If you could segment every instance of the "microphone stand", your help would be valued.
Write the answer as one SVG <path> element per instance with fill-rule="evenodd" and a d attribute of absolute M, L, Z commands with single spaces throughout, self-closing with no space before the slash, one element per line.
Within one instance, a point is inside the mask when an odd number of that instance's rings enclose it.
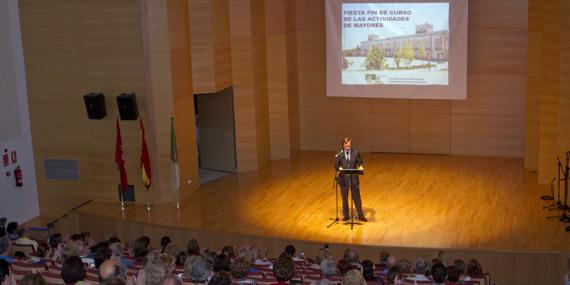
<path fill-rule="evenodd" d="M 553 178 L 551 181 L 550 185 L 551 193 L 553 195 L 545 195 L 541 196 L 541 199 L 546 201 L 550 200 L 554 200 L 554 183 L 556 179 L 557 178 Z M 547 209 L 552 210 L 551 208 L 556 207 L 558 206 L 558 202 L 553 202 L 553 203 L 549 205 L 543 206 L 543 209 Z"/>
<path fill-rule="evenodd" d="M 338 171 L 336 171 L 333 180 L 333 188 L 335 189 L 336 207 L 336 218 L 332 219 L 331 217 L 330 219 L 332 222 L 325 228 L 330 228 L 332 225 L 337 224 L 339 223 L 340 219 L 338 214 L 339 210 L 338 197 L 338 181 L 337 183 L 338 177 Z"/>
<path fill-rule="evenodd" d="M 570 151 L 566 152 L 565 166 L 563 170 L 562 171 L 564 178 L 563 177 L 564 183 L 564 198 L 565 196 L 564 204 L 561 204 L 560 197 L 560 193 L 559 195 L 557 204 L 559 204 L 557 208 L 563 210 L 563 211 L 562 215 L 554 216 L 550 216 L 546 218 L 548 219 L 555 218 L 559 218 L 560 221 L 565 222 L 570 222 L 570 216 L 567 215 L 566 211 L 570 209 L 568 206 L 568 180 L 570 172 L 570 164 L 569 166 L 570 158 Z M 570 226 L 565 229 L 570 232 Z M 560 165 L 559 170 L 561 167 Z"/>
<path fill-rule="evenodd" d="M 332 221 L 326 228 L 330 228 L 332 225 L 337 224 L 341 221 L 340 220 L 338 213 L 339 212 L 338 195 L 338 181 L 339 171 L 337 170 L 333 179 L 333 188 L 335 189 L 336 209 L 336 216 L 334 219 L 330 218 L 331 222 Z M 343 150 L 341 150 L 335 155 L 335 159 L 338 159 L 338 156 L 342 154 L 343 152 Z"/>

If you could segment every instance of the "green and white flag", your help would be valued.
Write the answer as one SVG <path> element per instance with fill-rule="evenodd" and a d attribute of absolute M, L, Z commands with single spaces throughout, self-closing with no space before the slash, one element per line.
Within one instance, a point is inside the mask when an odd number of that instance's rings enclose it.
<path fill-rule="evenodd" d="M 171 117 L 171 124 L 170 147 L 171 170 L 171 185 L 172 191 L 178 191 L 180 186 L 180 184 L 178 158 L 176 140 L 174 125 L 174 119 L 175 118 Z"/>

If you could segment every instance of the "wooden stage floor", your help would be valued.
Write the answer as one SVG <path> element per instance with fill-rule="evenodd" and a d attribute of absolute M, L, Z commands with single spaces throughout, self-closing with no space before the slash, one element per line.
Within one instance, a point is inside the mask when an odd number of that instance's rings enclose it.
<path fill-rule="evenodd" d="M 349 226 L 340 224 L 326 228 L 335 213 L 335 193 L 332 187 L 334 160 L 330 152 L 302 152 L 295 159 L 276 161 L 257 172 L 229 175 L 204 185 L 197 191 L 181 194 L 184 205 L 179 210 L 171 204 L 156 205 L 149 214 L 142 205 L 129 206 L 123 215 L 116 203 L 94 202 L 80 209 L 79 213 L 99 217 L 149 223 L 158 225 L 244 235 L 322 242 L 404 247 L 492 250 L 507 251 L 570 251 L 570 234 L 564 231 L 565 226 L 557 220 L 546 220 L 546 216 L 559 214 L 541 209 L 546 203 L 538 198 L 550 191 L 547 187 L 536 185 L 536 174 L 524 170 L 522 159 L 491 158 L 400 154 L 363 154 L 366 172 L 360 183 L 365 215 L 370 221 L 351 230 Z"/>

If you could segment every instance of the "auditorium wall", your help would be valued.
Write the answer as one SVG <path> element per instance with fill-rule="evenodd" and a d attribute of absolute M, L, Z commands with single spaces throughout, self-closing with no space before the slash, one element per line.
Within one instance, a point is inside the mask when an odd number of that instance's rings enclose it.
<path fill-rule="evenodd" d="M 39 215 L 38 197 L 33 153 L 25 75 L 18 8 L 17 0 L 8 0 L 0 2 L 0 51 L 0 187 L 0 217 L 5 217 L 10 221 L 25 222 Z M 22 183 L 20 187 L 16 185 L 15 172 L 18 167 L 22 172 Z"/>
<path fill-rule="evenodd" d="M 333 98 L 326 96 L 325 81 L 325 17 L 324 0 L 297 0 L 297 39 L 299 94 L 300 150 L 326 150 L 333 151 L 339 148 L 341 139 L 347 136 L 352 137 L 356 147 L 362 151 L 373 152 L 418 153 L 510 157 L 524 157 L 526 75 L 527 61 L 527 1 L 509 0 L 499 0 L 469 1 L 468 69 L 467 100 L 412 100 Z"/>
<path fill-rule="evenodd" d="M 89 199 L 118 201 L 117 185 L 119 180 L 117 168 L 114 162 L 115 138 L 115 120 L 118 116 L 115 96 L 123 92 L 136 92 L 140 119 L 145 123 L 147 143 L 152 157 L 153 185 L 150 198 L 154 202 L 175 201 L 174 192 L 166 191 L 170 186 L 169 158 L 169 117 L 174 114 L 178 118 L 176 127 L 181 159 L 181 186 L 183 191 L 196 188 L 199 184 L 195 149 L 193 107 L 188 41 L 177 41 L 178 35 L 187 33 L 189 26 L 168 22 L 181 20 L 179 16 L 168 17 L 168 13 L 175 13 L 185 1 L 161 1 L 125 1 L 19 0 L 31 124 L 41 213 L 45 216 L 56 216 Z M 130 184 L 135 185 L 137 201 L 146 201 L 146 195 L 141 180 L 140 165 L 140 133 L 138 121 L 121 121 L 124 156 Z M 44 177 L 43 160 L 47 158 L 77 160 L 79 165 L 79 180 L 49 180 Z M 82 96 L 91 92 L 103 92 L 106 96 L 107 117 L 101 120 L 88 120 Z M 189 121 L 188 127 L 180 125 L 181 121 Z M 148 14 L 147 5 L 154 5 Z"/>
<path fill-rule="evenodd" d="M 565 152 L 570 151 L 570 100 L 567 93 L 570 86 L 570 31 L 566 30 L 570 22 L 566 15 L 570 10 L 570 5 L 565 1 L 551 0 L 543 1 L 529 0 L 529 29 L 528 80 L 528 91 L 526 107 L 526 134 L 525 167 L 538 171 L 538 180 L 543 184 L 548 184 L 552 178 L 557 176 L 557 169 L 556 158 L 560 157 L 562 163 L 565 164 Z"/>

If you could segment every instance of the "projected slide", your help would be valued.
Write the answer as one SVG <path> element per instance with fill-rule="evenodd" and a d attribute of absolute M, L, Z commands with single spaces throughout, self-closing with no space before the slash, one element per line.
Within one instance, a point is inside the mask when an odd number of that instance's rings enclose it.
<path fill-rule="evenodd" d="M 326 0 L 326 96 L 338 97 L 461 100 L 467 97 L 468 0 Z"/>
<path fill-rule="evenodd" d="M 342 3 L 342 84 L 353 85 L 373 85 L 377 84 L 396 85 L 448 85 L 449 37 L 449 3 Z"/>

